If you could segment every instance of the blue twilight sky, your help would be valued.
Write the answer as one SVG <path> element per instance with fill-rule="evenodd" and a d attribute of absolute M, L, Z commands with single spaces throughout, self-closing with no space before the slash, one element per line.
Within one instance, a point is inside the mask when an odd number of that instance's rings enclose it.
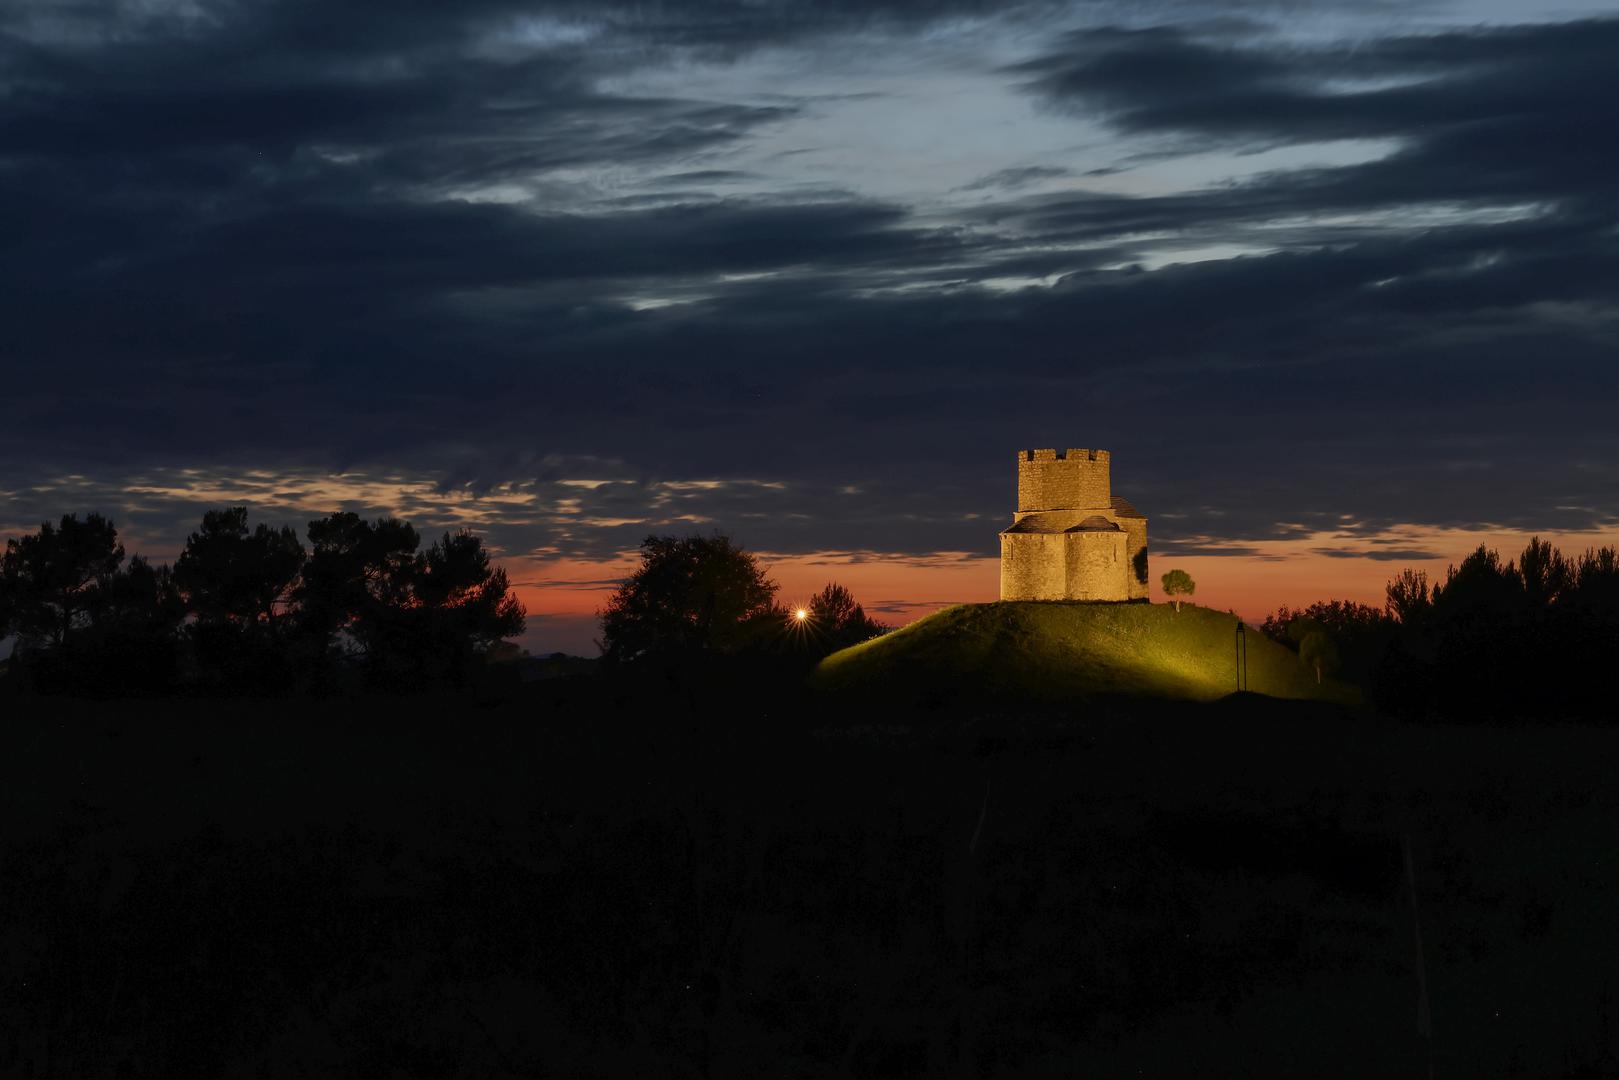
<path fill-rule="evenodd" d="M 576 579 L 610 582 L 645 533 L 718 528 L 782 560 L 838 553 L 860 562 L 988 556 L 1011 503 L 1011 451 L 1022 446 L 1109 446 L 1118 486 L 1151 516 L 1154 554 L 1313 557 L 1378 563 L 1459 555 L 1419 539 L 1507 530 L 1611 537 L 1619 520 L 1619 139 L 1619 7 L 1612 3 L 976 2 L 972 0 L 706 0 L 622 3 L 11 0 L 0 22 L 0 537 L 73 509 L 111 513 L 134 548 L 171 556 L 205 507 L 246 501 L 268 521 L 297 523 L 339 507 L 477 527 L 536 583 L 559 565 Z"/>

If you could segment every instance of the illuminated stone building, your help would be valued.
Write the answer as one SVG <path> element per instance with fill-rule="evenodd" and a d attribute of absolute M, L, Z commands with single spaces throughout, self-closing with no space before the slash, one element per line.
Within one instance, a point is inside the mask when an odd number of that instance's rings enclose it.
<path fill-rule="evenodd" d="M 1002 600 L 1070 600 L 1103 601 L 1146 600 L 1148 595 L 1147 519 L 1123 498 L 1111 494 L 1109 451 L 1089 449 L 1037 449 L 1018 451 L 1018 499 L 1013 525 L 1000 533 L 1000 595 Z"/>

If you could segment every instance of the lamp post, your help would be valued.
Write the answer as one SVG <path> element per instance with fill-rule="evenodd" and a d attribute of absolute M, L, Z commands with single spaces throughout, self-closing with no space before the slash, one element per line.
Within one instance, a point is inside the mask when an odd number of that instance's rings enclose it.
<path fill-rule="evenodd" d="M 1236 621 L 1235 636 L 1235 660 L 1236 688 L 1238 692 L 1248 690 L 1248 682 L 1246 666 L 1246 651 L 1245 628 L 1240 616 Z"/>

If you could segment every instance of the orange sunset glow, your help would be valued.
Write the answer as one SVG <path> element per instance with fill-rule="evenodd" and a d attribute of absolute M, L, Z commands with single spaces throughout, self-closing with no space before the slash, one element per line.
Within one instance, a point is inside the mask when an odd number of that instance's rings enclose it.
<path fill-rule="evenodd" d="M 556 529 L 584 545 L 612 530 L 628 539 L 652 533 L 685 534 L 713 531 L 723 522 L 683 511 L 686 499 L 729 485 L 750 500 L 792 499 L 793 489 L 779 482 L 666 481 L 643 488 L 646 508 L 660 513 L 602 517 L 580 503 L 580 494 L 613 487 L 614 481 L 563 480 L 549 486 L 500 484 L 475 491 L 385 474 L 155 469 L 120 484 L 104 484 L 82 476 L 60 476 L 13 495 L 44 503 L 89 499 L 109 508 L 124 524 L 126 543 L 159 559 L 172 559 L 184 534 L 163 523 L 172 517 L 187 521 L 209 506 L 245 502 L 275 521 L 297 526 L 336 507 L 413 520 L 427 535 L 464 524 L 486 534 L 532 618 L 520 644 L 534 652 L 595 655 L 596 615 L 638 561 L 633 548 L 602 558 L 558 555 L 553 545 L 524 549 L 519 529 Z M 1152 545 L 1149 576 L 1154 600 L 1164 600 L 1157 579 L 1170 568 L 1184 568 L 1198 584 L 1194 602 L 1257 622 L 1283 605 L 1296 608 L 1330 598 L 1382 605 L 1385 583 L 1406 566 L 1425 571 L 1435 580 L 1482 543 L 1513 559 L 1536 534 L 1569 553 L 1619 543 L 1619 526 L 1570 531 L 1404 525 L 1373 532 L 1350 528 L 1259 540 L 1202 538 L 1193 554 L 1176 554 L 1173 540 Z M 779 587 L 778 601 L 791 607 L 832 581 L 848 587 L 871 616 L 896 627 L 950 605 L 998 599 L 998 559 L 990 554 L 999 520 L 980 514 L 974 521 L 987 553 L 960 551 L 906 554 L 868 550 L 754 551 Z M 19 535 L 31 527 L 24 518 L 0 524 L 0 535 Z M 1176 524 L 1197 531 L 1195 515 L 1177 515 Z M 151 504 L 173 508 L 146 525 Z M 1390 550 L 1432 557 L 1376 557 Z"/>
<path fill-rule="evenodd" d="M 1253 554 L 1153 555 L 1151 575 L 1154 601 L 1164 601 L 1157 579 L 1170 568 L 1184 568 L 1197 583 L 1196 604 L 1230 611 L 1255 624 L 1282 606 L 1301 608 L 1319 600 L 1339 599 L 1383 606 L 1386 583 L 1406 566 L 1427 572 L 1431 580 L 1443 580 L 1446 570 L 1482 544 L 1500 551 L 1503 559 L 1514 558 L 1535 534 L 1570 553 L 1619 543 L 1619 530 L 1542 533 L 1505 529 L 1455 530 L 1403 528 L 1379 537 L 1332 533 L 1299 538 L 1242 542 Z M 778 597 L 791 606 L 833 580 L 851 589 L 872 616 L 897 627 L 952 604 L 989 602 L 998 599 L 998 558 L 959 552 L 897 558 L 873 553 L 825 552 L 806 554 L 759 553 L 760 560 L 780 589 Z M 637 553 L 627 551 L 615 560 L 591 561 L 526 558 L 509 559 L 516 591 L 532 614 L 528 646 L 534 652 L 559 651 L 593 653 L 596 615 L 619 582 L 636 567 Z M 1387 559 L 1322 555 L 1318 549 L 1378 551 L 1374 539 L 1441 554 L 1427 559 Z"/>

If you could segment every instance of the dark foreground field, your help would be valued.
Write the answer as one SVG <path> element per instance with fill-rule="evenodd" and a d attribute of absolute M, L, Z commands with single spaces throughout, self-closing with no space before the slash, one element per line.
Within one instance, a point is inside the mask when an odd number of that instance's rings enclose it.
<path fill-rule="evenodd" d="M 0 722 L 0 1076 L 76 1077 L 963 1076 L 1427 1076 L 1482 1076 L 1601 1076 L 1619 1073 L 1619 729 L 1407 727 L 1328 706 L 1245 700 L 1186 706 L 860 714 L 772 694 L 659 684 L 620 690 L 581 681 L 506 701 L 72 703 L 10 699 Z M 1402 848 L 1409 836 L 1433 1038 L 1420 1033 L 1418 956 Z"/>

